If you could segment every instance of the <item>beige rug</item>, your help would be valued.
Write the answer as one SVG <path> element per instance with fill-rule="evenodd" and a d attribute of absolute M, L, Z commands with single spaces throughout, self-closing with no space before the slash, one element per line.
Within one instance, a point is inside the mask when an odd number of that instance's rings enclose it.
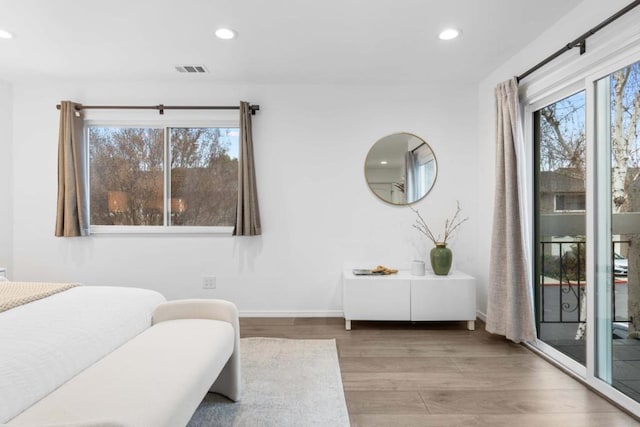
<path fill-rule="evenodd" d="M 241 338 L 242 386 L 241 401 L 234 403 L 221 396 L 209 393 L 197 410 L 187 427 L 232 426 L 288 427 L 325 426 L 337 427 L 350 425 L 344 395 L 335 340 L 297 340 L 270 338 Z"/>

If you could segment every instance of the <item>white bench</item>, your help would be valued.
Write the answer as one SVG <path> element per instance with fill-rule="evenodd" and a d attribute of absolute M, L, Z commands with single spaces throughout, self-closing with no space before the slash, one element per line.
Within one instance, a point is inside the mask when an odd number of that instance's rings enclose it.
<path fill-rule="evenodd" d="M 163 303 L 154 312 L 152 326 L 74 377 L 10 421 L 7 426 L 38 426 L 42 425 L 168 427 L 185 426 L 208 391 L 217 392 L 235 401 L 239 400 L 240 390 L 239 330 L 237 309 L 232 303 L 220 300 L 183 300 Z"/>

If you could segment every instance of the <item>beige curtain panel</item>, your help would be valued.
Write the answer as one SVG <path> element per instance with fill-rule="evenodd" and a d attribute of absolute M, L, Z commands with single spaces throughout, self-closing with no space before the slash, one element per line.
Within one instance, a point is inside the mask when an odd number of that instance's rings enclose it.
<path fill-rule="evenodd" d="M 501 335 L 515 342 L 536 341 L 536 336 L 530 282 L 528 275 L 522 234 L 516 144 L 523 144 L 519 130 L 518 119 L 519 103 L 517 82 L 513 79 L 498 85 L 495 90 L 497 109 L 495 192 L 491 248 L 486 331 Z"/>
<path fill-rule="evenodd" d="M 83 133 L 83 121 L 82 112 L 76 110 L 76 106 L 81 105 L 68 101 L 62 101 L 60 111 L 60 123 L 58 147 L 58 192 L 56 226 L 55 235 L 61 237 L 85 236 L 89 234 L 88 201 L 86 186 L 86 173 L 87 169 Z"/>
<path fill-rule="evenodd" d="M 253 236 L 261 234 L 261 224 L 259 210 L 254 159 L 250 103 L 245 102 L 240 102 L 240 141 L 238 179 L 238 197 L 236 219 L 234 235 L 243 236 Z"/>

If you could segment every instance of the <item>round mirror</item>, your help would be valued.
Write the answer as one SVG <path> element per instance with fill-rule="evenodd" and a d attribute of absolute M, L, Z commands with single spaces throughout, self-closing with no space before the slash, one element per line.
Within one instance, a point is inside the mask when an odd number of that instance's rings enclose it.
<path fill-rule="evenodd" d="M 432 149 L 424 140 L 412 134 L 406 133 L 397 133 L 382 138 L 375 143 L 369 151 L 365 163 L 365 174 L 366 180 L 372 192 L 381 199 L 386 202 L 397 205 L 404 205 L 416 202 L 426 196 L 434 185 L 437 174 L 437 162 Z"/>

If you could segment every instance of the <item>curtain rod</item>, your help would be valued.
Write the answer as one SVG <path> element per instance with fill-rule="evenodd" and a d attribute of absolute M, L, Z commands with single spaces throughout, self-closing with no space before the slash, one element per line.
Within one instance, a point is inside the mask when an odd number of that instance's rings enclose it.
<path fill-rule="evenodd" d="M 636 0 L 605 20 L 562 48 L 518 76 L 516 76 L 516 80 L 519 82 L 523 79 L 566 52 L 575 47 L 580 47 L 580 56 L 586 52 L 586 40 L 600 30 L 616 20 L 634 8 L 640 5 L 640 0 Z"/>
<path fill-rule="evenodd" d="M 75 110 L 92 109 L 149 109 L 158 110 L 159 114 L 163 115 L 165 110 L 239 110 L 240 106 L 171 106 L 160 104 L 159 105 L 149 106 L 134 106 L 90 105 L 78 105 Z M 250 105 L 251 113 L 253 116 L 260 109 L 260 105 Z M 61 107 L 59 103 L 56 107 L 59 111 Z"/>
<path fill-rule="evenodd" d="M 425 142 L 423 142 L 417 146 L 413 149 L 412 148 L 411 152 L 414 152 L 420 148 L 420 147 L 425 146 L 428 144 Z"/>

